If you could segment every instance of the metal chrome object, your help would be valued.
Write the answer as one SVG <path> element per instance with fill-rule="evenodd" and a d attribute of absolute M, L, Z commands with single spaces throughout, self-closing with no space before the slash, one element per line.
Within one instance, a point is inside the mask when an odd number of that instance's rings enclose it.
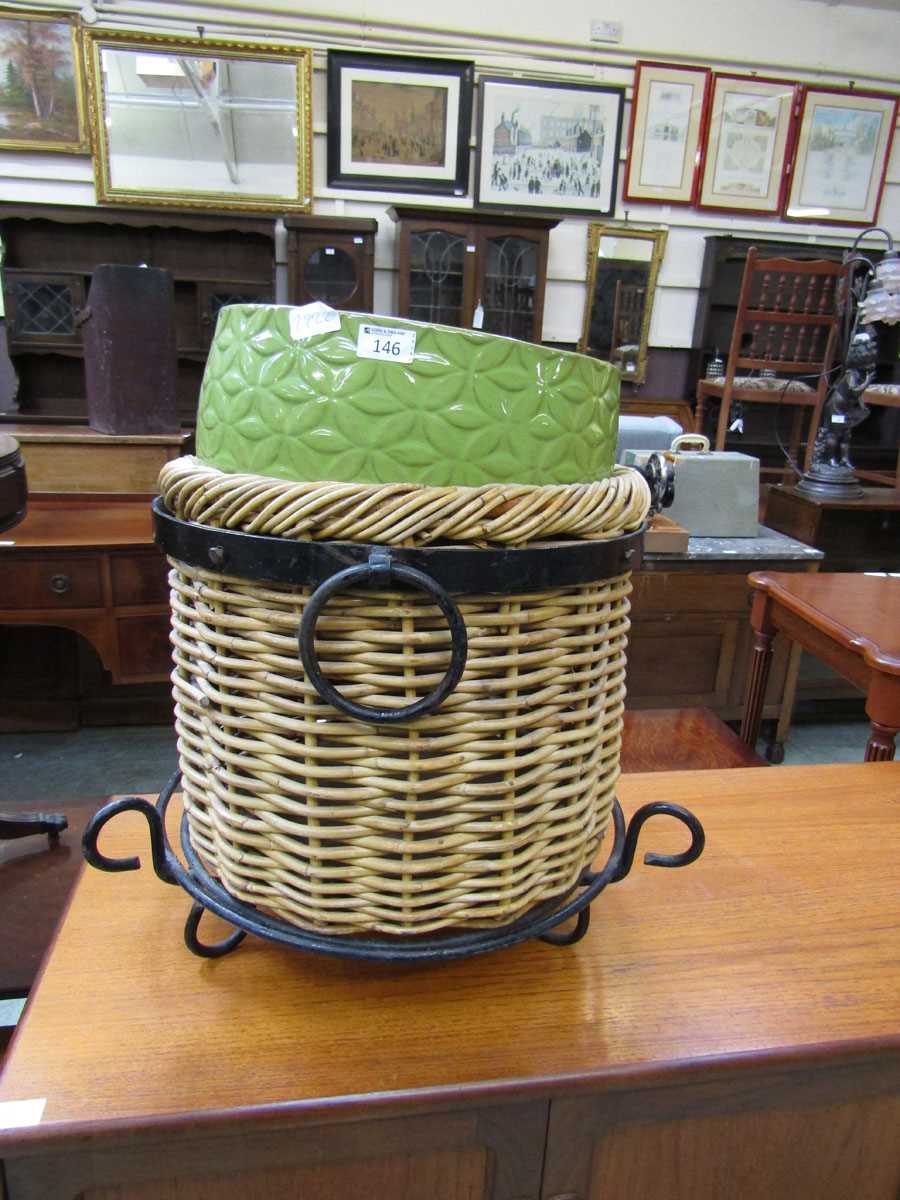
<path fill-rule="evenodd" d="M 651 495 L 651 513 L 658 513 L 661 509 L 670 507 L 673 503 L 675 494 L 675 467 L 671 460 L 663 455 L 654 452 L 648 458 L 643 468 L 639 468 L 649 486 Z"/>
<path fill-rule="evenodd" d="M 590 919 L 590 905 L 606 887 L 625 878 L 631 870 L 643 826 L 655 815 L 669 815 L 684 824 L 692 835 L 688 849 L 674 855 L 645 854 L 646 865 L 673 868 L 685 866 L 699 858 L 705 846 L 705 834 L 699 819 L 681 806 L 660 801 L 647 804 L 636 811 L 627 825 L 617 800 L 613 805 L 614 844 L 607 863 L 597 872 L 585 869 L 569 893 L 538 905 L 515 922 L 499 928 L 431 937 L 347 937 L 319 934 L 293 926 L 233 897 L 204 869 L 191 843 L 186 814 L 181 819 L 180 837 L 185 866 L 173 852 L 165 832 L 166 811 L 182 775 L 176 771 L 154 805 L 140 797 L 125 797 L 109 803 L 92 817 L 85 830 L 82 843 L 85 860 L 97 869 L 114 872 L 139 869 L 139 858 L 110 859 L 99 850 L 98 839 L 107 822 L 124 811 L 139 811 L 148 819 L 154 871 L 163 882 L 183 888 L 195 900 L 185 926 L 184 939 L 188 950 L 201 957 L 219 957 L 230 952 L 250 933 L 279 944 L 340 957 L 374 961 L 442 961 L 502 949 L 536 937 L 555 945 L 573 945 L 587 933 Z M 235 932 L 218 943 L 208 944 L 199 941 L 199 922 L 207 909 L 235 926 Z M 575 928 L 564 930 L 559 927 L 575 918 Z"/>

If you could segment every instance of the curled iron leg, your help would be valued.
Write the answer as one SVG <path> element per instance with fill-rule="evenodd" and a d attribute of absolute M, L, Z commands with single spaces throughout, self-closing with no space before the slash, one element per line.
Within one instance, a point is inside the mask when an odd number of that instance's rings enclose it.
<path fill-rule="evenodd" d="M 207 944 L 200 941 L 198 935 L 199 924 L 206 910 L 201 904 L 194 902 L 185 924 L 184 935 L 185 944 L 192 953 L 202 958 L 220 958 L 233 950 L 246 938 L 246 933 L 239 929 L 218 943 Z"/>
<path fill-rule="evenodd" d="M 590 923 L 591 909 L 588 907 L 583 909 L 578 913 L 574 927 L 568 930 L 554 929 L 540 936 L 540 940 L 555 946 L 567 946 L 574 945 L 584 937 L 588 930 Z"/>
<path fill-rule="evenodd" d="M 177 863 L 166 844 L 163 820 L 155 805 L 140 797 L 130 796 L 114 800 L 97 811 L 87 824 L 82 839 L 82 848 L 85 859 L 92 867 L 109 872 L 120 872 L 140 869 L 140 859 L 136 856 L 114 859 L 103 854 L 98 847 L 99 835 L 109 820 L 125 811 L 136 811 L 142 813 L 148 822 L 154 871 L 162 881 L 172 884 L 177 883 L 176 873 Z"/>
<path fill-rule="evenodd" d="M 680 821 L 690 830 L 692 837 L 691 843 L 687 850 L 674 855 L 646 854 L 644 860 L 646 865 L 673 868 L 685 866 L 696 860 L 702 854 L 705 844 L 705 834 L 701 823 L 693 813 L 679 805 L 660 801 L 644 805 L 633 814 L 626 831 L 621 859 L 612 876 L 612 882 L 617 882 L 627 876 L 632 867 L 639 837 L 644 824 L 655 815 L 668 815 Z"/>

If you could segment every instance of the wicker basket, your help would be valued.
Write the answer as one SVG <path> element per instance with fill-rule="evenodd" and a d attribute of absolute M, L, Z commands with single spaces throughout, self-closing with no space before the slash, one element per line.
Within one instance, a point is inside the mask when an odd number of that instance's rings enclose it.
<path fill-rule="evenodd" d="M 314 485 L 221 474 L 188 459 L 167 465 L 160 482 L 165 505 L 181 532 L 202 531 L 206 557 L 170 549 L 177 730 L 191 840 L 204 865 L 232 895 L 303 929 L 334 935 L 415 935 L 453 928 L 488 928 L 510 924 L 539 903 L 568 892 L 593 857 L 607 827 L 618 772 L 633 543 L 650 503 L 646 484 L 636 472 L 620 471 L 602 484 L 550 488 L 430 489 L 365 488 L 367 500 L 346 485 Z M 267 547 L 293 552 L 312 546 L 340 566 L 372 548 L 353 541 L 419 544 L 397 554 L 510 562 L 517 553 L 533 562 L 583 562 L 575 585 L 554 565 L 533 574 L 535 590 L 498 585 L 455 594 L 452 606 L 464 623 L 467 654 L 439 707 L 415 719 L 392 719 L 447 683 L 458 647 L 447 620 L 449 608 L 433 594 L 396 585 L 401 568 L 368 566 L 369 586 L 334 587 L 325 605 L 314 585 L 278 582 L 279 570 L 265 566 Z M 383 721 L 348 715 L 323 698 L 310 664 L 313 660 L 348 705 L 382 713 Z M 315 629 L 313 657 L 298 657 L 297 632 L 305 612 Z M 259 570 L 235 569 L 237 546 L 262 546 Z M 466 541 L 493 544 L 491 520 L 519 550 L 465 548 Z M 587 539 L 534 547 L 528 538 L 559 536 L 560 526 Z M 209 529 L 230 530 L 214 548 L 208 545 Z M 610 570 L 584 568 L 601 554 Z M 428 549 L 439 525 L 442 548 Z"/>

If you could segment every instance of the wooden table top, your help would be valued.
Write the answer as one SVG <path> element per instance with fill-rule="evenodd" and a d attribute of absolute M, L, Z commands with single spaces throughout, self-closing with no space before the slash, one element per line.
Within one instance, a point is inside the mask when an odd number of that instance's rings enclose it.
<path fill-rule="evenodd" d="M 767 571 L 752 574 L 749 579 L 752 586 L 762 591 L 845 648 L 859 654 L 869 666 L 884 673 L 900 675 L 900 577 L 881 574 L 847 573 L 799 574 Z"/>
<path fill-rule="evenodd" d="M 152 545 L 154 540 L 150 496 L 124 498 L 117 495 L 65 495 L 30 496 L 24 521 L 0 536 L 0 551 L 20 549 L 27 550 L 54 548 L 81 549 Z"/>
<path fill-rule="evenodd" d="M 620 794 L 626 814 L 647 800 L 665 798 L 691 806 L 706 824 L 707 850 L 698 862 L 676 872 L 641 866 L 597 901 L 588 937 L 572 948 L 535 943 L 469 960 L 429 966 L 356 964 L 281 948 L 249 938 L 231 957 L 197 960 L 181 944 L 189 899 L 151 874 L 146 823 L 136 814 L 121 816 L 106 829 L 100 845 L 110 855 L 141 853 L 144 869 L 114 876 L 86 869 L 12 1048 L 0 1086 L 0 1147 L 35 1153 L 46 1140 L 185 1124 L 328 1119 L 361 1112 L 398 1112 L 428 1101 L 451 1106 L 486 1095 L 552 1094 L 585 1084 L 613 1088 L 781 1063 L 856 1060 L 863 1055 L 900 1065 L 900 956 L 897 952 L 897 899 L 900 892 L 900 763 L 642 774 L 621 778 Z M 672 851 L 686 844 L 684 828 L 658 817 L 638 851 Z M 219 921 L 205 916 L 200 935 L 209 941 L 223 933 Z"/>
<path fill-rule="evenodd" d="M 817 508 L 860 510 L 892 510 L 900 508 L 900 489 L 881 486 L 863 487 L 863 495 L 855 498 L 836 498 L 806 495 L 797 491 L 795 487 L 780 485 L 770 485 L 770 493 L 775 492 L 790 496 L 791 500 Z"/>

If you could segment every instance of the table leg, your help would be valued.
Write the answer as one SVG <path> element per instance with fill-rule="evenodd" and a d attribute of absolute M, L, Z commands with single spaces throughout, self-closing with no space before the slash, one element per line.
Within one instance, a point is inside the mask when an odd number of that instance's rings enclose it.
<path fill-rule="evenodd" d="M 764 700 L 772 659 L 775 630 L 769 621 L 767 593 L 757 592 L 754 597 L 751 618 L 754 634 L 744 711 L 740 733 L 741 739 L 751 747 L 755 747 L 758 737 Z"/>
<path fill-rule="evenodd" d="M 866 746 L 865 761 L 893 761 L 895 754 L 895 738 L 897 731 L 873 721 L 872 726 L 872 731 Z"/>

